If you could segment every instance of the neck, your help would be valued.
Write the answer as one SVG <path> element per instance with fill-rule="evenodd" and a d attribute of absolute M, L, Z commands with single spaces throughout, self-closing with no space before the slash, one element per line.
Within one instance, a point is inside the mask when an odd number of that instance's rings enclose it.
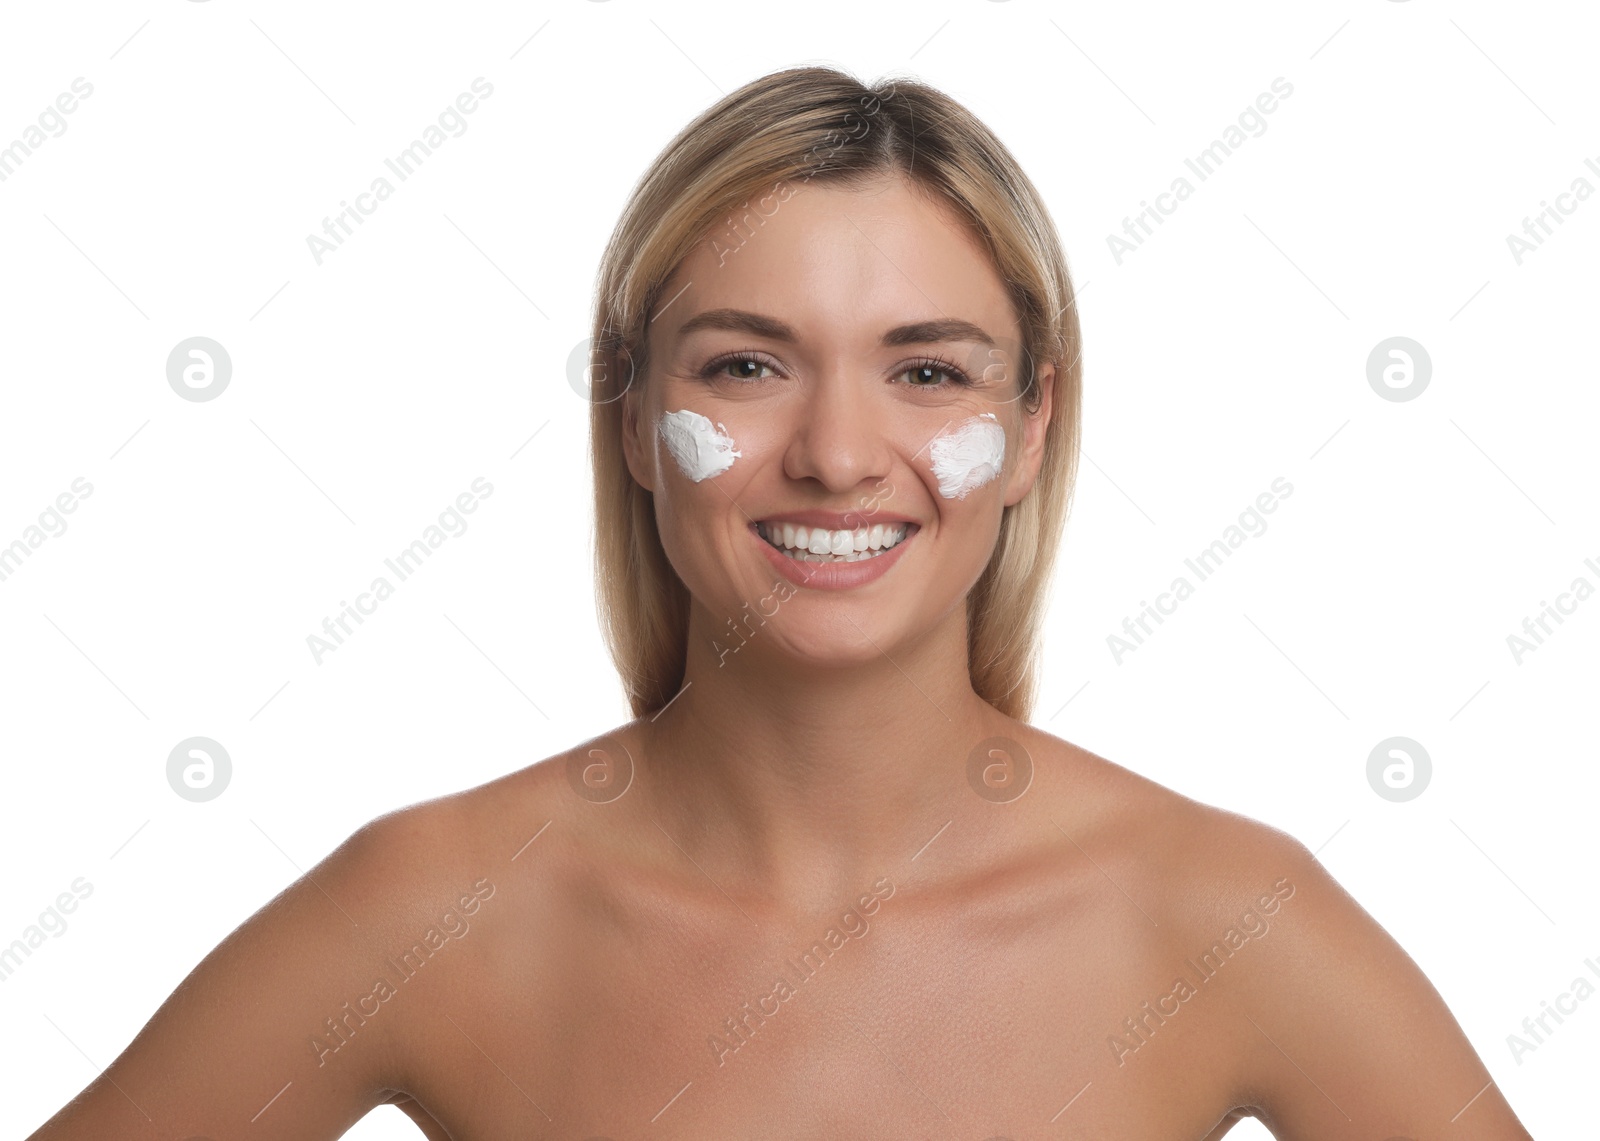
<path fill-rule="evenodd" d="M 723 888 L 729 881 L 763 893 L 823 905 L 861 890 L 881 875 L 908 872 L 910 858 L 951 819 L 980 805 L 966 781 L 966 758 L 978 741 L 1004 731 L 1010 721 L 974 693 L 968 673 L 965 609 L 962 605 L 915 642 L 874 647 L 863 632 L 864 653 L 852 663 L 810 663 L 778 648 L 772 632 L 743 627 L 742 642 L 695 603 L 691 611 L 685 684 L 662 713 L 638 723 L 654 813 L 676 842 Z"/>

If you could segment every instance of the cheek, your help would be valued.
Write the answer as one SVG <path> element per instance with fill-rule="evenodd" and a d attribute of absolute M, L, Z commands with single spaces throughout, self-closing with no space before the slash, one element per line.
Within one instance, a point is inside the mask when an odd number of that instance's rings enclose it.
<path fill-rule="evenodd" d="M 724 426 L 690 410 L 665 412 L 656 423 L 656 431 L 684 476 L 696 484 L 726 472 L 742 454 Z"/>
<path fill-rule="evenodd" d="M 1005 432 L 992 413 L 986 413 L 963 421 L 935 439 L 930 446 L 932 472 L 938 483 L 939 494 L 946 499 L 963 499 L 970 493 L 997 478 L 1003 467 L 1005 448 Z"/>
<path fill-rule="evenodd" d="M 659 537 L 669 563 L 695 595 L 706 598 L 717 596 L 726 563 L 736 555 L 746 520 L 738 505 L 749 480 L 761 467 L 753 457 L 762 454 L 761 439 L 750 439 L 737 423 L 730 425 L 685 408 L 659 414 L 652 428 L 657 443 L 656 461 L 661 471 L 653 499 Z"/>

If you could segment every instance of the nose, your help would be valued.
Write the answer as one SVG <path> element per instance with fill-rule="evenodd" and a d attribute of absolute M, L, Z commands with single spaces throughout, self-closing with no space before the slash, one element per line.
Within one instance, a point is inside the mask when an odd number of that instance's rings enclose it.
<path fill-rule="evenodd" d="M 819 373 L 802 395 L 794 413 L 795 421 L 784 457 L 784 473 L 794 480 L 814 479 L 830 493 L 845 494 L 867 482 L 876 482 L 886 476 L 891 462 L 884 402 L 859 369 L 841 365 Z"/>

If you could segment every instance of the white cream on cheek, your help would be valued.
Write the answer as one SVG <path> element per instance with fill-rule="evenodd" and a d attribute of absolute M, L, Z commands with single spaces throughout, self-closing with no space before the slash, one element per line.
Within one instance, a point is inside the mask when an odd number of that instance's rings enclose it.
<path fill-rule="evenodd" d="M 704 416 L 688 409 L 663 413 L 657 424 L 657 430 L 684 475 L 694 483 L 725 472 L 741 454 L 721 423 L 714 424 Z"/>
<path fill-rule="evenodd" d="M 936 438 L 931 444 L 932 470 L 937 480 L 940 495 L 947 499 L 964 499 L 967 494 L 996 478 L 1002 470 L 1005 448 L 1005 431 L 991 412 L 964 420 L 949 432 Z"/>

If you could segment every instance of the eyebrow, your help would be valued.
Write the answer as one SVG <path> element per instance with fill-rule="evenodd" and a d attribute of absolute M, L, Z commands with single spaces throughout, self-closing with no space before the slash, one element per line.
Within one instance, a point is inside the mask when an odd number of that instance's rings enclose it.
<path fill-rule="evenodd" d="M 705 329 L 740 331 L 790 344 L 796 343 L 799 339 L 793 328 L 782 321 L 751 312 L 732 308 L 718 308 L 702 312 L 684 322 L 677 331 L 680 337 Z M 902 324 L 886 331 L 879 342 L 886 347 L 953 341 L 970 341 L 992 346 L 997 343 L 984 329 L 972 322 L 956 318 L 942 318 Z"/>

